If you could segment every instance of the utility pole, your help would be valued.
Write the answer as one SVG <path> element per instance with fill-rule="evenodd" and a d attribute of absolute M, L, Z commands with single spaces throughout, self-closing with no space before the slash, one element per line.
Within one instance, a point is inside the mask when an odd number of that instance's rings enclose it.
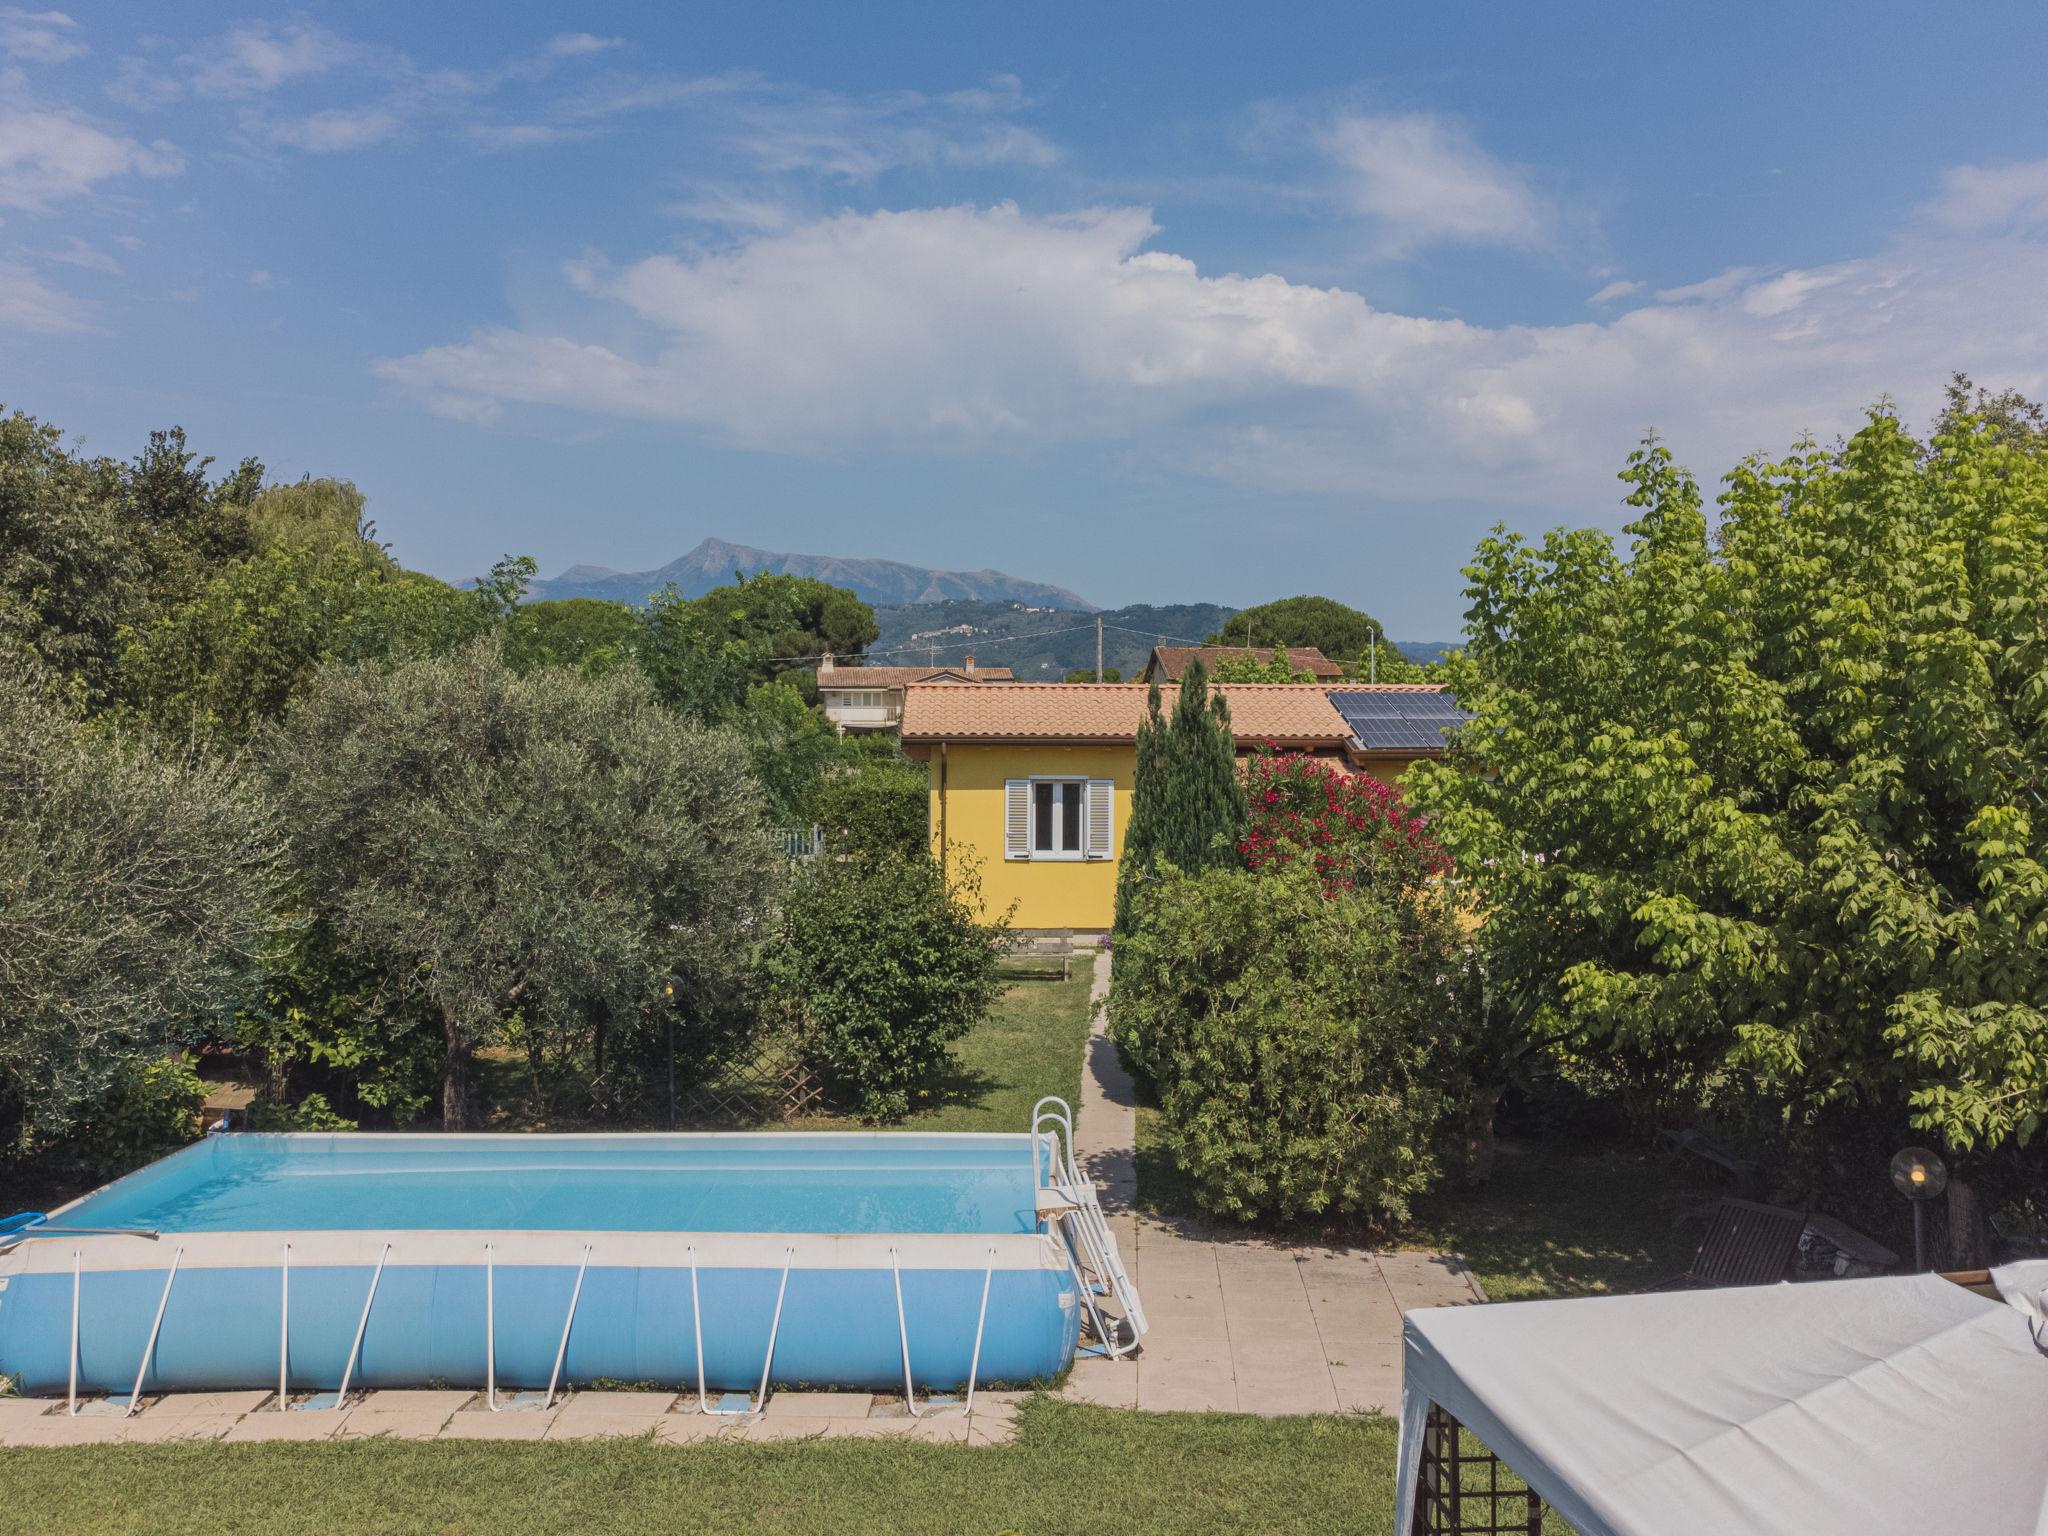
<path fill-rule="evenodd" d="M 1103 621 L 1098 613 L 1095 627 L 1096 631 L 1095 660 L 1095 683 L 1100 684 L 1103 680 Z"/>

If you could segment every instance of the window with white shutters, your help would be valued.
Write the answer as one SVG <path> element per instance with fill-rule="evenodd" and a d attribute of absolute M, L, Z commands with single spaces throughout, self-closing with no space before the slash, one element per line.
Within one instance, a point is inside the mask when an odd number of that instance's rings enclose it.
<path fill-rule="evenodd" d="M 1041 861 L 1071 861 L 1113 858 L 1113 787 L 1110 780 L 1043 778 L 1005 781 L 1005 858 Z"/>

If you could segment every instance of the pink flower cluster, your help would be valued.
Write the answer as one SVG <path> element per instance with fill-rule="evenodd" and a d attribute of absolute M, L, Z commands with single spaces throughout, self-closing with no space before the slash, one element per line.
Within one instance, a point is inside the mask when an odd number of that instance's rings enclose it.
<path fill-rule="evenodd" d="M 1311 858 L 1327 895 L 1353 888 L 1369 866 L 1392 863 L 1401 880 L 1423 879 L 1449 872 L 1450 862 L 1443 849 L 1428 836 L 1422 819 L 1410 814 L 1396 789 L 1369 775 L 1348 773 L 1334 764 L 1299 753 L 1282 753 L 1271 745 L 1245 766 L 1250 827 L 1237 848 L 1252 870 L 1282 868 L 1305 855 Z"/>

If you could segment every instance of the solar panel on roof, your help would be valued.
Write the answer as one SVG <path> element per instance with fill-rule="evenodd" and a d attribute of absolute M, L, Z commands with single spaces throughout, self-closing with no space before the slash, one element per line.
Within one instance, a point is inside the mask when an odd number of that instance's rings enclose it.
<path fill-rule="evenodd" d="M 1437 750 L 1444 745 L 1444 732 L 1473 718 L 1447 694 L 1333 691 L 1327 696 L 1366 750 Z"/>

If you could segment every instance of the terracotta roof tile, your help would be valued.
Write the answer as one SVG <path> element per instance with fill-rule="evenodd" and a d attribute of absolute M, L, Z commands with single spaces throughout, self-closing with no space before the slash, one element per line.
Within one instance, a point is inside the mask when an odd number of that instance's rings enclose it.
<path fill-rule="evenodd" d="M 962 684 L 922 683 L 907 686 L 901 732 L 904 740 L 1068 741 L 1132 742 L 1146 713 L 1146 684 L 1061 684 L 1015 683 L 997 690 Z M 1275 743 L 1341 745 L 1352 733 L 1320 687 L 1295 684 L 1223 684 L 1214 689 L 1229 702 L 1234 735 L 1241 744 Z M 1170 694 L 1164 704 L 1170 714 L 1174 701 Z"/>

